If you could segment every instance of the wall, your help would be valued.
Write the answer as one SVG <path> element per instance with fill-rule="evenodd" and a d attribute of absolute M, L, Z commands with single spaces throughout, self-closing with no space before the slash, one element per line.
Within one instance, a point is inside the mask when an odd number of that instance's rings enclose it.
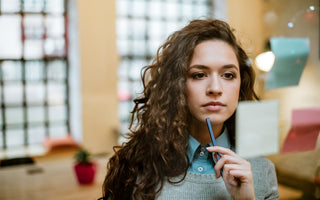
<path fill-rule="evenodd" d="M 259 53 L 263 50 L 264 43 L 264 39 L 262 36 L 264 31 L 262 21 L 262 13 L 263 1 L 259 0 L 227 0 L 227 18 L 230 25 L 235 29 L 235 33 L 238 38 L 245 49 L 249 56 L 249 57 L 253 57 Z"/>
<path fill-rule="evenodd" d="M 253 63 L 254 57 L 264 50 L 265 41 L 263 19 L 263 0 L 244 0 L 240 1 L 234 0 L 226 0 L 227 10 L 227 20 L 233 29 L 234 27 L 234 32 L 239 41 Z M 264 85 L 257 79 L 255 86 L 255 90 L 260 97 L 262 92 L 261 87 Z M 254 67 L 258 78 L 260 72 Z"/>
<path fill-rule="evenodd" d="M 118 103 L 116 94 L 117 82 L 117 68 L 119 60 L 116 49 L 116 35 L 115 27 L 116 17 L 115 0 L 77 0 L 80 56 L 81 91 L 82 107 L 82 119 L 83 145 L 93 153 L 112 152 L 112 148 L 116 143 L 117 136 L 116 132 L 118 125 Z"/>

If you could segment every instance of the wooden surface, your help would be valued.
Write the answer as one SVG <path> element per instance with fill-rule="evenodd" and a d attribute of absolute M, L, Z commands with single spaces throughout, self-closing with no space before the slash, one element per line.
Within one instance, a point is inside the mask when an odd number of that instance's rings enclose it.
<path fill-rule="evenodd" d="M 9 167 L 0 168 L 0 200 L 58 200 L 95 200 L 102 196 L 101 191 L 103 181 L 105 176 L 107 157 L 103 157 L 95 158 L 95 160 L 98 164 L 98 170 L 93 184 L 89 185 L 79 185 L 73 170 L 73 160 L 72 156 L 68 156 L 62 158 L 50 160 L 51 159 L 42 159 L 34 165 L 29 165 Z"/>
<path fill-rule="evenodd" d="M 98 170 L 96 175 L 94 184 L 90 185 L 79 185 L 73 170 L 73 158 L 74 152 L 70 152 L 68 153 L 64 153 L 52 154 L 49 156 L 37 158 L 35 165 L 25 165 L 10 167 L 6 167 L 0 168 L 0 200 L 60 200 L 95 200 L 101 197 L 102 185 L 106 170 L 106 165 L 108 157 L 107 155 L 93 157 L 98 164 Z M 280 199 L 298 199 L 302 194 L 300 191 L 294 190 L 281 185 L 279 187 L 280 195 Z"/>

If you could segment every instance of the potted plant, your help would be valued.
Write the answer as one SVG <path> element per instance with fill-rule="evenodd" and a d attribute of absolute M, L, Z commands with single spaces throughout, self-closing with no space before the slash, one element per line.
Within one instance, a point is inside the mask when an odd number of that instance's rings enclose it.
<path fill-rule="evenodd" d="M 75 163 L 74 167 L 78 182 L 81 184 L 90 184 L 94 182 L 94 180 L 96 169 L 96 163 L 91 160 L 90 154 L 87 150 L 83 149 L 79 149 L 76 153 L 74 157 L 76 162 Z"/>

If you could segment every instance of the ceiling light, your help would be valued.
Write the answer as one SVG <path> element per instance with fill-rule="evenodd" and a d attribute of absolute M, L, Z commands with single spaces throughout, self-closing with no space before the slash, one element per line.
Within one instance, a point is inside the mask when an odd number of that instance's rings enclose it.
<path fill-rule="evenodd" d="M 255 58 L 255 63 L 258 68 L 263 71 L 266 72 L 270 71 L 273 65 L 275 60 L 275 56 L 272 51 L 268 51 L 260 54 Z"/>

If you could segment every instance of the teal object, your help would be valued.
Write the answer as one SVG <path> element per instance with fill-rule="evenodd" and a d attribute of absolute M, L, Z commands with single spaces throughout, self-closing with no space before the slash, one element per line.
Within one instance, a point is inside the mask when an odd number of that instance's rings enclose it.
<path fill-rule="evenodd" d="M 292 38 L 278 37 L 274 37 L 270 39 L 271 49 L 275 56 L 275 60 L 274 64 L 272 68 L 267 75 L 265 86 L 265 89 L 273 89 L 282 87 L 293 86 L 298 85 L 308 57 L 310 50 L 310 42 L 308 38 Z"/>

